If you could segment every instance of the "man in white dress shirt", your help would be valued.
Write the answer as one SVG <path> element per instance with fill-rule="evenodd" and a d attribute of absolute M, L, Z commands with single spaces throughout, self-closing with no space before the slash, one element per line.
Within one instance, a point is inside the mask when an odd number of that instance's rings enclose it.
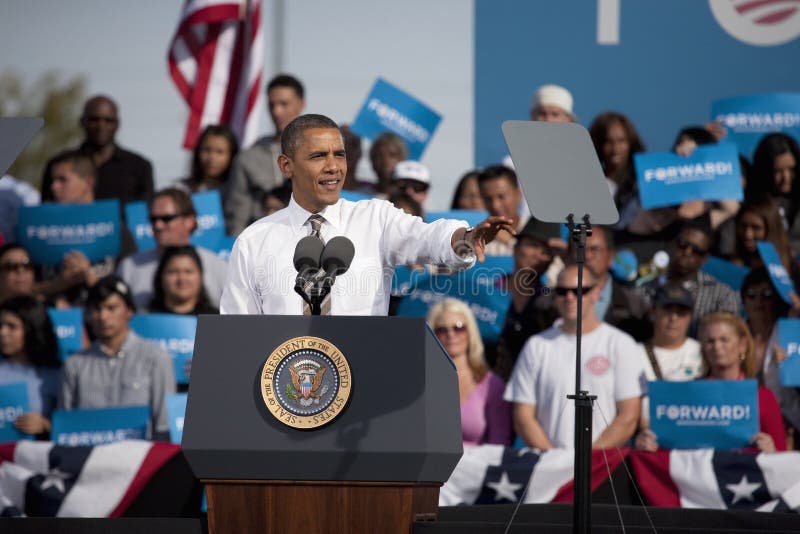
<path fill-rule="evenodd" d="M 282 133 L 279 165 L 284 175 L 292 181 L 293 193 L 288 207 L 252 224 L 239 235 L 231 254 L 227 278 L 220 305 L 222 314 L 262 314 L 303 315 L 304 301 L 293 289 L 297 273 L 293 265 L 294 250 L 299 240 L 312 232 L 310 216 L 318 213 L 323 219 L 319 234 L 326 243 L 336 236 L 345 236 L 354 243 L 355 256 L 348 271 L 336 278 L 331 294 L 331 315 L 387 315 L 393 266 L 405 264 L 442 264 L 457 269 L 469 268 L 476 259 L 483 261 L 484 247 L 503 228 L 513 233 L 512 221 L 505 217 L 490 217 L 472 229 L 463 221 L 441 220 L 428 224 L 382 200 L 347 201 L 339 198 L 347 169 L 344 144 L 338 124 L 323 115 L 304 115 L 291 122 Z"/>

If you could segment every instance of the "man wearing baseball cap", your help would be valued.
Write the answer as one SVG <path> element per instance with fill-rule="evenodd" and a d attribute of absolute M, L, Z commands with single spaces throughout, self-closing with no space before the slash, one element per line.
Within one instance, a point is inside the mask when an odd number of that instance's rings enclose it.
<path fill-rule="evenodd" d="M 650 340 L 638 346 L 644 367 L 645 380 L 689 381 L 699 376 L 703 362 L 700 342 L 688 336 L 694 302 L 691 292 L 678 284 L 668 284 L 659 288 L 654 295 L 652 317 L 654 334 Z M 655 435 L 649 428 L 649 398 L 646 394 L 642 399 L 642 408 L 640 418 L 640 431 L 635 438 L 636 449 L 653 451 L 658 448 Z"/>
<path fill-rule="evenodd" d="M 406 194 L 424 208 L 431 182 L 430 173 L 426 166 L 416 161 L 406 160 L 396 164 L 393 173 L 393 181 L 395 189 Z"/>
<path fill-rule="evenodd" d="M 141 405 L 149 405 L 153 432 L 161 435 L 168 430 L 165 395 L 175 393 L 176 385 L 172 359 L 160 347 L 139 337 L 130 328 L 129 323 L 136 310 L 131 290 L 122 279 L 113 274 L 99 280 L 89 291 L 87 301 L 88 318 L 96 341 L 88 348 L 69 357 L 65 363 L 63 369 L 59 408 L 64 409 L 98 408 Z"/>
<path fill-rule="evenodd" d="M 668 284 L 658 288 L 654 296 L 652 317 L 653 325 L 653 337 L 647 342 L 640 345 L 644 359 L 644 366 L 646 378 L 651 381 L 656 380 L 683 381 L 691 380 L 698 376 L 702 362 L 700 343 L 688 336 L 694 302 L 692 295 L 687 289 L 678 284 Z"/>
<path fill-rule="evenodd" d="M 571 93 L 563 87 L 552 84 L 540 86 L 534 95 L 532 104 L 531 115 L 531 119 L 535 121 L 550 122 L 577 122 L 573 112 L 573 98 Z"/>

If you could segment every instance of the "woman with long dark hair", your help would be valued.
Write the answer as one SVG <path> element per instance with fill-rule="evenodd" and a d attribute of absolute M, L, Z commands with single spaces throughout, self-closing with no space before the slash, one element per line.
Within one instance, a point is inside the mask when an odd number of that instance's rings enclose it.
<path fill-rule="evenodd" d="M 766 136 L 760 141 L 754 153 L 752 170 L 753 178 L 749 180 L 746 194 L 747 198 L 758 198 L 766 195 L 774 198 L 777 202 L 786 227 L 789 233 L 792 250 L 796 251 L 800 250 L 800 183 L 797 179 L 800 168 L 800 147 L 795 139 L 788 135 L 781 133 L 774 133 Z"/>
<path fill-rule="evenodd" d="M 17 418 L 14 422 L 15 427 L 22 433 L 44 437 L 51 431 L 50 416 L 57 403 L 60 379 L 60 363 L 57 342 L 52 323 L 43 304 L 30 296 L 22 295 L 11 298 L 0 305 L 0 383 L 5 384 L 24 382 L 28 387 L 28 411 Z"/>
<path fill-rule="evenodd" d="M 767 241 L 774 245 L 787 271 L 793 274 L 796 269 L 792 255 L 788 236 L 785 229 L 777 203 L 769 197 L 763 195 L 762 197 L 748 200 L 741 208 L 736 218 L 736 232 L 735 251 L 730 260 L 739 265 L 743 265 L 750 268 L 757 268 L 764 265 L 757 248 L 757 241 Z"/>
<path fill-rule="evenodd" d="M 194 246 L 185 246 L 167 247 L 163 252 L 155 274 L 153 283 L 154 291 L 150 306 L 148 311 L 154 312 L 199 315 L 219 313 L 218 309 L 212 306 L 206 290 L 203 284 L 203 271 L 202 262 Z"/>
<path fill-rule="evenodd" d="M 203 130 L 195 146 L 192 160 L 190 176 L 180 181 L 181 185 L 187 189 L 189 193 L 201 192 L 220 188 L 227 179 L 233 161 L 239 149 L 237 141 L 232 131 L 226 125 L 210 125 Z"/>
<path fill-rule="evenodd" d="M 477 179 L 479 174 L 479 170 L 473 170 L 462 175 L 455 189 L 451 205 L 451 210 L 485 210 L 485 205 L 482 197 L 481 197 Z"/>
<path fill-rule="evenodd" d="M 630 222 L 638 210 L 638 191 L 633 160 L 633 154 L 645 151 L 645 146 L 633 124 L 625 115 L 615 112 L 605 112 L 595 118 L 589 129 L 592 141 L 599 158 L 616 204 L 620 212 L 620 219 Z M 623 228 L 626 222 L 619 227 Z"/>

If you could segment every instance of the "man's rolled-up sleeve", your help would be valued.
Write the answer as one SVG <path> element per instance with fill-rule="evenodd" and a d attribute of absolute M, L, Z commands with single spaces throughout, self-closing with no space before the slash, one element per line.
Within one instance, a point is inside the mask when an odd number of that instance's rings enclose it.
<path fill-rule="evenodd" d="M 457 270 L 466 270 L 475 263 L 475 254 L 471 253 L 461 256 L 454 251 L 452 245 L 452 234 L 460 228 L 465 228 L 469 225 L 464 221 L 441 219 L 426 224 L 420 217 L 409 215 L 385 201 L 384 209 L 384 238 L 383 243 L 385 255 L 393 265 L 424 264 L 444 265 Z"/>

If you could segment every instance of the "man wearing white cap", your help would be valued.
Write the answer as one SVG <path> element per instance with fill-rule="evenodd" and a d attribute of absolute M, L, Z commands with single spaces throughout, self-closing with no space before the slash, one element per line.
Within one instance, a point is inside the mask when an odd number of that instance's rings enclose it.
<path fill-rule="evenodd" d="M 426 166 L 416 161 L 406 160 L 398 163 L 395 167 L 393 173 L 393 179 L 396 190 L 406 194 L 424 208 L 430 186 L 430 173 Z"/>
<path fill-rule="evenodd" d="M 566 89 L 558 85 L 548 84 L 540 87 L 534 95 L 532 104 L 531 115 L 531 119 L 535 121 L 550 122 L 577 122 L 573 113 L 573 98 L 570 92 Z"/>

